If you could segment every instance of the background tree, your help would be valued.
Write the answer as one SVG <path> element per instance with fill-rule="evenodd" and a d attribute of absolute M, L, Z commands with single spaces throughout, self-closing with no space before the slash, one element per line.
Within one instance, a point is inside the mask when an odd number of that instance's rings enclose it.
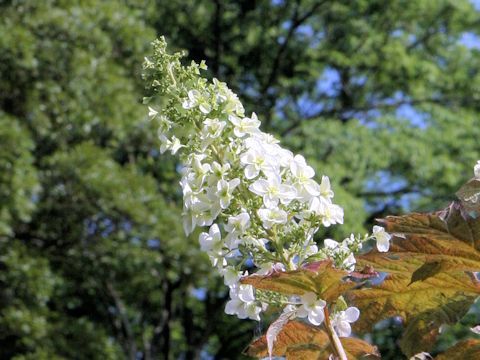
<path fill-rule="evenodd" d="M 175 45 L 189 50 L 191 58 L 207 60 L 213 75 L 223 79 L 238 92 L 249 110 L 253 110 L 261 115 L 265 129 L 276 133 L 293 148 L 309 155 L 321 173 L 329 174 L 335 179 L 346 210 L 347 225 L 338 231 L 360 230 L 375 218 L 386 213 L 399 213 L 407 208 L 426 209 L 445 203 L 462 182 L 453 174 L 463 174 L 467 179 L 478 153 L 478 131 L 476 89 L 478 81 L 479 44 L 477 36 L 479 15 L 470 1 L 369 1 L 254 1 L 224 2 L 218 1 L 172 2 L 157 9 L 155 25 L 159 33 L 167 34 Z M 381 191 L 385 183 L 389 184 L 387 191 Z"/>
<path fill-rule="evenodd" d="M 156 130 L 149 127 L 141 101 L 143 85 L 140 74 L 141 63 L 155 32 L 144 23 L 139 12 L 120 1 L 58 2 L 15 1 L 1 4 L 0 81 L 1 194 L 0 293 L 0 355 L 1 359 L 52 358 L 102 359 L 173 358 L 196 348 L 187 343 L 210 333 L 190 330 L 195 322 L 207 323 L 203 318 L 210 312 L 220 313 L 223 288 L 219 298 L 201 300 L 190 295 L 193 288 L 209 285 L 208 264 L 185 237 L 179 221 L 180 211 L 174 202 L 177 196 L 175 163 L 167 158 L 159 157 Z M 212 329 L 218 323 L 212 314 Z"/>
<path fill-rule="evenodd" d="M 183 357 L 191 359 L 211 354 L 217 358 L 233 358 L 251 339 L 256 325 L 223 315 L 225 288 L 210 272 L 208 260 L 199 254 L 195 235 L 186 239 L 181 228 L 176 166 L 173 159 L 159 154 L 156 132 L 149 123 L 141 99 L 144 94 L 139 68 L 151 40 L 163 33 L 174 47 L 187 49 L 192 60 L 206 59 L 211 75 L 227 82 L 240 96 L 248 111 L 256 111 L 267 131 L 277 134 L 286 146 L 305 155 L 318 172 L 335 180 L 336 198 L 346 211 L 346 225 L 323 235 L 339 237 L 369 229 L 374 218 L 411 209 L 427 210 L 442 207 L 470 173 L 480 151 L 477 92 L 479 85 L 478 12 L 469 1 L 375 1 L 319 1 L 307 0 L 285 1 L 137 1 L 133 0 L 45 1 L 0 1 L 0 168 L 0 358 L 154 359 Z M 384 336 L 384 354 L 395 351 L 394 337 Z"/>

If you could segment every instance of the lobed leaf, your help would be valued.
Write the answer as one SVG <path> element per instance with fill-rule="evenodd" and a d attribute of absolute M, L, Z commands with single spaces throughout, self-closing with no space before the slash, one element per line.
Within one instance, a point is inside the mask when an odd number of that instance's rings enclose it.
<path fill-rule="evenodd" d="M 306 267 L 298 270 L 286 272 L 275 272 L 271 274 L 262 276 L 256 275 L 247 276 L 240 281 L 244 284 L 249 284 L 258 289 L 273 291 L 287 295 L 301 295 L 307 292 L 314 292 L 321 298 L 328 302 L 333 302 L 341 295 L 350 289 L 359 285 L 351 280 L 346 278 L 349 274 L 347 271 L 334 268 L 331 260 L 326 260 L 310 264 Z"/>
<path fill-rule="evenodd" d="M 316 327 L 297 321 L 291 321 L 285 325 L 278 335 L 277 340 L 274 345 L 272 355 L 277 356 L 285 356 L 287 360 L 305 360 L 309 359 L 328 360 L 332 352 L 329 338 L 326 332 Z M 362 340 L 354 338 L 340 338 L 349 360 L 362 359 L 380 359 L 377 349 L 373 346 Z M 247 355 L 259 358 L 268 356 L 268 349 L 266 336 L 262 336 L 251 344 L 246 351 Z"/>
<path fill-rule="evenodd" d="M 405 332 L 400 344 L 403 352 L 409 357 L 422 351 L 430 350 L 436 340 L 441 324 L 457 322 L 467 311 L 480 294 L 480 284 L 474 273 L 480 270 L 480 221 L 459 203 L 453 203 L 443 211 L 426 214 L 415 213 L 403 216 L 389 217 L 382 221 L 387 231 L 393 235 L 391 250 L 387 254 L 376 251 L 357 257 L 357 266 L 365 268 L 360 277 L 333 267 L 331 261 L 322 261 L 292 272 L 284 272 L 261 276 L 253 275 L 242 280 L 243 283 L 250 284 L 259 289 L 274 291 L 288 295 L 300 295 L 309 291 L 317 293 L 320 297 L 331 303 L 342 294 L 361 310 L 362 316 L 354 325 L 355 331 L 369 331 L 377 321 L 399 315 L 405 322 Z M 307 325 L 288 325 L 278 335 L 279 343 L 272 353 L 288 354 L 293 359 L 321 358 L 330 351 L 327 338 L 316 332 L 310 338 L 300 330 L 293 335 L 290 327 L 299 327 Z M 386 277 L 379 283 L 372 282 L 370 287 L 361 286 L 351 278 L 370 278 L 376 275 L 382 271 Z M 263 349 L 262 338 L 252 344 L 253 348 Z"/>
<path fill-rule="evenodd" d="M 442 211 L 431 213 L 414 213 L 402 216 L 390 216 L 381 221 L 385 227 L 386 231 L 394 235 L 392 250 L 391 252 L 407 252 L 415 254 L 433 255 L 439 255 L 447 257 L 460 257 L 464 259 L 473 261 L 478 265 L 480 261 L 480 222 L 478 218 L 471 215 L 460 203 L 454 202 Z"/>
<path fill-rule="evenodd" d="M 394 316 L 400 316 L 405 320 L 406 330 L 400 346 L 409 357 L 422 350 L 429 350 L 437 337 L 439 327 L 445 323 L 453 323 L 459 320 L 468 310 L 480 293 L 480 285 L 473 273 L 480 270 L 480 221 L 469 213 L 460 203 L 453 203 L 441 212 L 425 214 L 415 213 L 403 216 L 391 216 L 382 221 L 387 231 L 393 235 L 391 250 L 387 253 L 371 252 L 365 255 L 357 257 L 358 265 L 369 266 L 388 275 L 380 285 L 369 288 L 355 289 L 349 292 L 349 298 L 362 311 L 362 316 L 355 325 L 356 331 L 368 331 L 377 321 Z"/>
<path fill-rule="evenodd" d="M 362 257 L 361 261 L 368 259 L 369 263 L 377 266 L 388 273 L 382 284 L 369 288 L 355 289 L 349 292 L 348 296 L 361 311 L 362 315 L 356 324 L 357 330 L 368 330 L 377 321 L 393 316 L 402 316 L 407 322 L 418 314 L 436 309 L 442 306 L 448 306 L 459 301 L 465 301 L 471 304 L 480 293 L 480 286 L 475 279 L 462 272 L 439 273 L 422 281 L 411 282 L 412 273 L 423 264 L 421 260 L 415 257 L 400 260 L 392 259 L 387 255 L 367 255 Z"/>

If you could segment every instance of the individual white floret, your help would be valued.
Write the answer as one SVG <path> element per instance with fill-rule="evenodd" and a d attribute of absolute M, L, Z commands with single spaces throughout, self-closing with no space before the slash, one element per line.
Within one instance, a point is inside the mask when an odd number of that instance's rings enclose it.
<path fill-rule="evenodd" d="M 208 183 L 210 186 L 216 184 L 220 180 L 225 179 L 228 174 L 230 170 L 230 164 L 226 163 L 227 164 L 221 164 L 215 161 L 211 164 L 211 173 L 209 177 L 208 178 Z"/>
<path fill-rule="evenodd" d="M 159 127 L 158 132 L 159 130 L 159 135 L 168 133 L 172 128 L 173 124 L 173 123 L 168 117 L 164 115 L 160 115 L 159 117 L 158 115 L 158 123 Z"/>
<path fill-rule="evenodd" d="M 373 235 L 376 239 L 376 243 L 378 251 L 383 252 L 387 252 L 389 248 L 390 244 L 391 235 L 387 233 L 383 227 L 378 226 L 374 226 L 373 229 Z"/>
<path fill-rule="evenodd" d="M 212 138 L 219 138 L 222 133 L 222 132 L 226 125 L 226 121 L 221 121 L 218 119 L 213 119 L 207 118 L 203 123 L 204 127 L 203 130 L 203 135 Z"/>
<path fill-rule="evenodd" d="M 309 201 L 313 197 L 320 195 L 320 186 L 312 179 L 315 174 L 314 169 L 307 165 L 304 158 L 300 155 L 296 155 L 290 163 L 290 168 L 293 178 L 293 183 L 297 191 L 297 194 L 300 199 L 305 202 Z"/>
<path fill-rule="evenodd" d="M 210 226 L 218 215 L 218 210 L 215 209 L 209 201 L 205 194 L 194 194 L 189 196 L 189 200 L 184 203 L 183 222 L 185 232 L 188 236 L 197 226 Z"/>
<path fill-rule="evenodd" d="M 359 309 L 355 307 L 350 307 L 343 311 L 339 311 L 338 313 L 334 314 L 331 320 L 334 327 L 337 333 L 341 337 L 347 337 L 351 335 L 351 326 L 350 324 L 358 320 L 360 313 Z"/>
<path fill-rule="evenodd" d="M 331 189 L 330 181 L 328 177 L 326 176 L 322 176 L 322 180 L 320 186 L 320 194 L 323 198 L 328 199 L 329 199 L 333 198 L 334 194 L 332 190 Z"/>
<path fill-rule="evenodd" d="M 207 253 L 211 262 L 213 267 L 215 267 L 220 271 L 227 266 L 226 256 L 226 252 L 222 250 L 223 251 L 212 251 Z"/>
<path fill-rule="evenodd" d="M 271 144 L 273 145 L 269 145 L 271 154 L 276 157 L 278 161 L 280 166 L 283 168 L 287 168 L 291 162 L 291 161 L 293 157 L 293 153 L 289 150 L 283 148 L 277 144 Z"/>
<path fill-rule="evenodd" d="M 149 105 L 148 110 L 149 110 L 148 115 L 150 119 L 154 119 L 157 116 L 158 112 L 159 111 L 157 111 L 151 107 Z"/>
<path fill-rule="evenodd" d="M 250 224 L 250 217 L 248 213 L 246 212 L 241 212 L 241 213 L 235 216 L 230 216 L 227 223 L 224 227 L 227 232 L 232 233 L 234 232 L 238 234 L 243 234 Z"/>
<path fill-rule="evenodd" d="M 254 291 L 252 285 L 238 285 L 230 288 L 230 294 L 231 300 L 228 301 L 225 308 L 225 313 L 232 315 L 237 315 L 241 319 L 249 318 L 255 320 L 259 321 L 260 317 L 259 315 L 262 310 L 255 301 Z"/>
<path fill-rule="evenodd" d="M 204 251 L 221 250 L 223 245 L 222 240 L 221 233 L 219 228 L 217 224 L 213 224 L 210 228 L 208 233 L 202 232 L 199 236 L 199 242 L 202 250 Z"/>
<path fill-rule="evenodd" d="M 210 164 L 201 162 L 202 158 L 198 157 L 194 157 L 192 160 L 192 167 L 194 178 L 193 176 L 193 181 L 198 187 L 202 186 L 207 176 L 211 173 L 212 169 Z"/>
<path fill-rule="evenodd" d="M 333 257 L 337 256 L 343 259 L 342 263 L 338 265 L 347 270 L 352 271 L 354 270 L 356 262 L 354 255 L 350 249 L 349 249 L 347 244 L 343 242 L 341 243 L 331 239 L 325 239 L 324 244 L 325 248 L 331 251 L 332 258 Z"/>
<path fill-rule="evenodd" d="M 240 101 L 239 102 L 238 96 L 234 93 L 228 88 L 226 83 L 222 82 L 215 78 L 214 77 L 213 82 L 216 94 L 216 102 L 222 105 L 222 109 L 224 113 L 229 114 L 235 114 L 239 116 L 244 116 L 244 108 Z"/>
<path fill-rule="evenodd" d="M 213 224 L 210 228 L 208 233 L 202 232 L 199 236 L 199 241 L 201 249 L 208 254 L 213 266 L 216 267 L 222 268 L 226 266 L 225 253 L 226 253 L 223 249 L 223 243 L 220 230 L 217 224 Z"/>
<path fill-rule="evenodd" d="M 222 179 L 218 181 L 216 189 L 216 195 L 218 199 L 221 209 L 226 209 L 229 205 L 233 197 L 233 192 L 240 183 L 240 179 L 236 178 L 229 181 Z"/>
<path fill-rule="evenodd" d="M 207 118 L 203 123 L 203 127 L 199 135 L 200 144 L 200 151 L 205 152 L 206 150 L 216 139 L 220 137 L 226 125 L 226 121 L 221 121 L 217 119 L 213 119 Z"/>
<path fill-rule="evenodd" d="M 249 190 L 258 195 L 263 197 L 263 202 L 266 208 L 276 208 L 279 202 L 286 205 L 296 198 L 296 192 L 294 186 L 282 184 L 280 176 L 277 174 L 271 174 L 267 179 L 261 179 L 257 180 L 249 186 Z"/>
<path fill-rule="evenodd" d="M 237 284 L 239 280 L 242 276 L 242 272 L 237 270 L 235 267 L 231 266 L 227 266 L 220 270 L 220 274 L 223 276 L 224 280 L 224 284 L 228 286 L 233 286 Z"/>
<path fill-rule="evenodd" d="M 259 216 L 263 223 L 263 227 L 266 229 L 270 229 L 273 225 L 278 224 L 284 224 L 287 222 L 288 216 L 287 212 L 281 209 L 277 208 L 270 209 L 262 208 L 257 211 L 258 216 Z"/>
<path fill-rule="evenodd" d="M 245 177 L 250 180 L 255 178 L 262 172 L 266 175 L 275 172 L 275 161 L 273 157 L 272 157 L 261 148 L 257 147 L 258 148 L 252 148 L 246 152 L 240 157 L 240 161 L 245 167 Z"/>
<path fill-rule="evenodd" d="M 317 326 L 321 324 L 324 320 L 324 309 L 327 303 L 323 300 L 318 298 L 316 294 L 312 292 L 308 292 L 301 296 L 301 305 L 297 311 L 297 316 L 301 318 L 307 317 L 310 323 Z"/>
<path fill-rule="evenodd" d="M 321 219 L 323 226 L 328 227 L 333 224 L 339 223 L 343 225 L 343 215 L 344 217 L 343 209 L 339 206 L 328 201 L 323 198 L 315 197 L 310 201 L 309 211 L 321 217 Z"/>
<path fill-rule="evenodd" d="M 308 257 L 317 254 L 319 250 L 317 245 L 316 244 L 312 244 L 308 246 L 307 246 L 305 250 L 305 257 Z"/>
<path fill-rule="evenodd" d="M 252 137 L 258 141 L 267 145 L 272 145 L 277 144 L 281 141 L 277 139 L 272 135 L 264 132 L 259 132 L 257 133 L 252 134 Z"/>
<path fill-rule="evenodd" d="M 199 91 L 197 90 L 191 90 L 189 91 L 188 92 L 187 98 L 182 104 L 183 108 L 188 110 L 194 108 L 198 106 L 199 110 L 204 114 L 208 114 L 211 112 L 212 108 L 210 104 L 208 102 L 208 96 L 206 96 Z"/>
<path fill-rule="evenodd" d="M 228 222 L 224 225 L 224 229 L 229 233 L 226 237 L 225 242 L 227 246 L 231 251 L 237 248 L 240 241 L 239 237 L 243 235 L 243 233 L 247 230 L 250 225 L 250 218 L 249 213 L 243 212 L 235 216 L 231 216 L 228 218 Z"/>
<path fill-rule="evenodd" d="M 179 139 L 174 136 L 172 136 L 169 140 L 165 135 L 161 134 L 159 137 L 161 142 L 160 151 L 161 155 L 162 154 L 167 151 L 170 151 L 172 155 L 175 155 L 178 151 L 181 148 L 186 146 L 181 144 Z"/>
<path fill-rule="evenodd" d="M 286 269 L 285 265 L 279 262 L 275 263 L 271 262 L 267 262 L 267 263 L 260 264 L 259 268 L 260 269 L 255 272 L 255 274 L 260 275 L 265 275 L 269 274 L 273 272 L 282 272 L 286 271 Z"/>
<path fill-rule="evenodd" d="M 251 118 L 245 117 L 241 118 L 234 115 L 230 115 L 229 118 L 230 122 L 234 125 L 234 132 L 235 136 L 241 138 L 245 136 L 245 135 L 249 135 L 260 131 L 259 129 L 260 123 L 255 113 L 252 113 Z"/>
<path fill-rule="evenodd" d="M 295 155 L 293 159 L 290 164 L 290 169 L 294 177 L 298 179 L 303 180 L 312 178 L 315 174 L 315 172 L 313 168 L 306 164 L 305 158 L 301 155 Z"/>

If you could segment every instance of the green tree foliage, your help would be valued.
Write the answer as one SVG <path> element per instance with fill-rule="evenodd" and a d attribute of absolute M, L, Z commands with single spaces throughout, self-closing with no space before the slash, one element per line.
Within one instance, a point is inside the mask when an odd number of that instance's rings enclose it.
<path fill-rule="evenodd" d="M 471 166 L 477 159 L 480 145 L 477 113 L 476 88 L 480 80 L 478 71 L 479 51 L 463 39 L 475 39 L 479 14 L 469 1 L 378 1 L 374 0 L 346 1 L 245 1 L 227 2 L 206 0 L 173 2 L 158 9 L 157 28 L 176 46 L 188 49 L 195 60 L 206 59 L 213 74 L 229 84 L 240 96 L 248 110 L 258 112 L 266 130 L 276 132 L 289 147 L 308 155 L 309 162 L 315 163 L 319 173 L 329 174 L 337 181 L 338 201 L 346 208 L 346 230 L 362 231 L 365 224 L 382 215 L 403 212 L 411 208 L 428 210 L 444 206 L 461 184 L 461 179 L 470 178 Z"/>
<path fill-rule="evenodd" d="M 96 359 L 174 358 L 195 348 L 193 341 L 203 344 L 213 330 L 203 331 L 208 324 L 204 319 L 207 313 L 215 323 L 222 306 L 224 291 L 204 301 L 190 295 L 192 289 L 209 286 L 208 263 L 185 237 L 179 221 L 180 211 L 174 202 L 177 197 L 175 163 L 168 158 L 159 156 L 155 129 L 150 128 L 141 99 L 143 94 L 140 70 L 143 58 L 155 33 L 142 19 L 140 12 L 120 1 L 0 1 L 0 75 L 0 169 L 0 270 L 0 359 Z"/>
<path fill-rule="evenodd" d="M 479 51 L 459 41 L 478 32 L 479 14 L 468 1 L 385 1 L 367 0 L 223 1 L 217 0 L 155 1 L 117 0 L 59 1 L 0 0 L 0 234 L 0 359 L 70 359 L 199 358 L 202 352 L 232 359 L 253 338 L 253 325 L 223 315 L 225 288 L 210 273 L 208 260 L 198 254 L 195 236 L 186 239 L 181 228 L 177 169 L 173 158 L 159 155 L 156 135 L 140 102 L 144 93 L 139 68 L 153 38 L 163 33 L 174 47 L 188 50 L 190 59 L 207 60 L 211 74 L 228 83 L 240 96 L 248 111 L 256 111 L 268 131 L 276 133 L 290 149 L 303 152 L 319 174 L 327 174 L 335 180 L 336 198 L 346 211 L 346 225 L 330 234 L 342 238 L 344 231 L 363 232 L 376 217 L 412 209 L 431 209 L 443 206 L 471 171 L 480 151 L 477 96 Z"/>

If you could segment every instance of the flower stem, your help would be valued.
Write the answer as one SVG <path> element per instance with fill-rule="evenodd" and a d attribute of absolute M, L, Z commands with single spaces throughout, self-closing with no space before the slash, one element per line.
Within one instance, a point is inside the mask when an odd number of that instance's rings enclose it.
<path fill-rule="evenodd" d="M 340 360 L 348 360 L 345 351 L 341 342 L 330 320 L 329 312 L 327 306 L 325 306 L 324 311 L 325 318 L 325 322 L 324 324 L 331 343 L 331 346 L 333 350 L 336 357 Z"/>

